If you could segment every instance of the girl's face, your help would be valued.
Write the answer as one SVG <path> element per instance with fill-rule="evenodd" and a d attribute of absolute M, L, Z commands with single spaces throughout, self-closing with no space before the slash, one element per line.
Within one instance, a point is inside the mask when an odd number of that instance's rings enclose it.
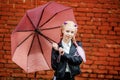
<path fill-rule="evenodd" d="M 63 34 L 63 38 L 66 40 L 71 40 L 74 36 L 76 32 L 76 28 L 73 26 L 65 26 L 62 31 Z"/>

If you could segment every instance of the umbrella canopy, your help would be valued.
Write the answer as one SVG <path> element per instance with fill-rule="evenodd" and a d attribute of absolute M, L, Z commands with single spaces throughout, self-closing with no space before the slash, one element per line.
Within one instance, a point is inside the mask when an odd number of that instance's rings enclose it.
<path fill-rule="evenodd" d="M 17 26 L 15 30 L 12 32 L 11 39 L 12 57 L 12 61 L 13 61 L 28 73 L 33 72 L 39 71 L 42 70 L 47 70 L 51 69 L 51 48 L 52 50 L 51 42 L 56 42 L 57 44 L 60 40 L 61 33 L 61 29 L 60 27 L 63 22 L 64 24 L 64 21 L 70 20 L 75 22 L 75 17 L 74 19 L 73 11 L 71 7 L 69 7 L 59 4 L 55 2 L 49 2 L 46 4 L 41 6 L 27 11 L 25 15 L 23 17 L 20 22 Z"/>

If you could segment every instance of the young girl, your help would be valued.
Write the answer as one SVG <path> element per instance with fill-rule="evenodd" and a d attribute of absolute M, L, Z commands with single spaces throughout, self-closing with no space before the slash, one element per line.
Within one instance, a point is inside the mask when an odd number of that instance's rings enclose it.
<path fill-rule="evenodd" d="M 82 62 L 83 61 L 85 57 L 84 53 L 83 49 L 81 47 L 81 42 L 76 42 L 75 37 L 75 35 L 77 31 L 77 25 L 72 21 L 65 21 L 63 25 L 62 26 L 62 39 L 59 44 L 53 43 L 52 46 L 53 46 L 51 60 L 51 65 L 54 71 L 55 71 L 53 80 L 75 80 L 74 77 L 78 74 L 80 73 L 80 69 L 79 66 Z M 80 51 L 81 53 L 82 51 L 83 56 L 80 55 L 82 54 L 79 54 L 79 52 Z M 79 48 L 79 51 L 78 51 L 78 47 Z M 82 57 L 83 57 L 84 57 L 83 59 Z"/>

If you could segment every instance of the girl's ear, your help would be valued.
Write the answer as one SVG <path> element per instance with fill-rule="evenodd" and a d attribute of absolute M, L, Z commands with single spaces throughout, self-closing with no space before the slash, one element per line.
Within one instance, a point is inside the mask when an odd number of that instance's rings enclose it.
<path fill-rule="evenodd" d="M 76 42 L 75 35 L 74 35 L 72 39 L 73 42 Z"/>
<path fill-rule="evenodd" d="M 77 29 L 76 27 L 75 34 L 76 36 L 77 33 Z"/>
<path fill-rule="evenodd" d="M 61 29 L 62 35 L 64 32 L 64 28 Z"/>
<path fill-rule="evenodd" d="M 77 29 L 74 33 L 74 35 L 75 37 L 77 33 Z"/>
<path fill-rule="evenodd" d="M 63 26 L 61 26 L 61 33 L 63 33 Z"/>

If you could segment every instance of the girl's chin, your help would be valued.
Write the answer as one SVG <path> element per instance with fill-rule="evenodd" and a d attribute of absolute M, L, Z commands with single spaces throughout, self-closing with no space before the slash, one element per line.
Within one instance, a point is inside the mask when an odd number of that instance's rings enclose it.
<path fill-rule="evenodd" d="M 66 40 L 71 40 L 73 38 L 66 38 Z"/>

